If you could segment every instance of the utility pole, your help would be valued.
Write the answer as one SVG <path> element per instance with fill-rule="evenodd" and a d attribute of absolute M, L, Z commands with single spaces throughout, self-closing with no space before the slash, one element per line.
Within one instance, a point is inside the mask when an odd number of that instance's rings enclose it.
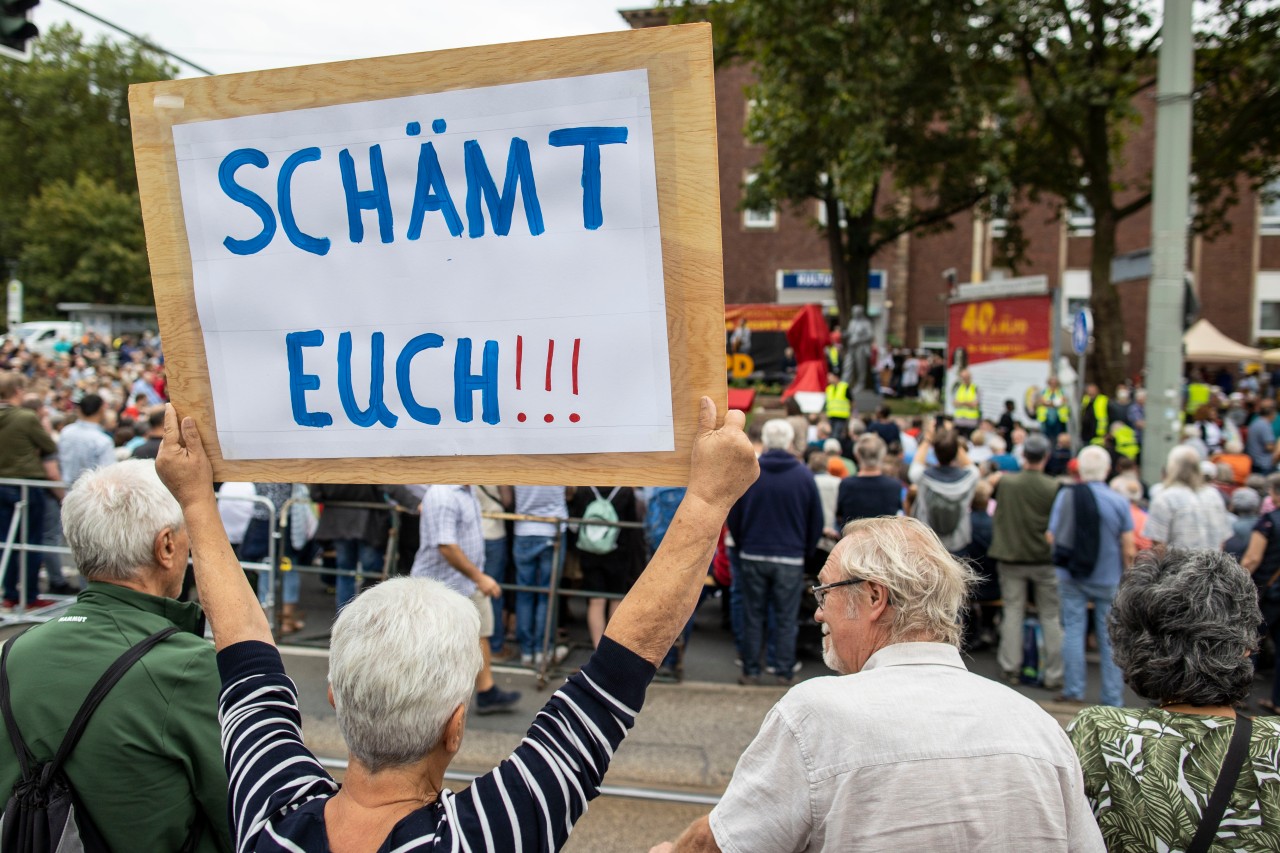
<path fill-rule="evenodd" d="M 1152 275 L 1149 288 L 1146 348 L 1146 399 L 1142 474 L 1147 483 L 1158 482 L 1167 453 L 1180 439 L 1182 402 L 1181 385 L 1183 362 L 1182 331 L 1184 319 L 1184 286 L 1191 141 L 1193 74 L 1192 24 L 1192 0 L 1165 0 L 1159 56 L 1156 137 L 1152 209 Z"/>

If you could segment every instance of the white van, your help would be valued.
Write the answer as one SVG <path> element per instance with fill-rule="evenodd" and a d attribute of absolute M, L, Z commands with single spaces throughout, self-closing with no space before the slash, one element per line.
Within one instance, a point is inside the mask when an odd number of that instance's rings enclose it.
<path fill-rule="evenodd" d="M 11 337 L 26 344 L 27 350 L 51 358 L 55 353 L 55 346 L 61 339 L 73 344 L 84 335 L 84 326 L 81 322 L 61 321 L 32 321 L 17 325 L 11 332 Z"/>

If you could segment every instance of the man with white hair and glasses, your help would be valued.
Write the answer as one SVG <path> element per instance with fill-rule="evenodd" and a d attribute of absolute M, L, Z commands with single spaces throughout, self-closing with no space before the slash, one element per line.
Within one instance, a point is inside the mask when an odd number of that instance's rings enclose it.
<path fill-rule="evenodd" d="M 948 553 L 935 534 L 920 521 L 906 517 L 866 519 L 851 523 L 818 577 L 816 620 L 823 625 L 824 660 L 839 676 L 811 679 L 791 689 L 768 714 L 758 735 L 740 759 L 725 794 L 710 815 L 697 821 L 673 844 L 662 844 L 653 851 L 719 851 L 976 850 L 1104 851 L 1103 842 L 1086 798 L 1079 761 L 1060 725 L 1031 700 L 998 683 L 968 672 L 960 655 L 960 612 L 974 573 Z"/>
<path fill-rule="evenodd" d="M 150 649 L 103 698 L 63 768 L 85 811 L 111 850 L 162 851 L 230 851 L 227 817 L 227 777 L 218 743 L 217 698 L 220 684 L 213 650 L 204 638 L 204 620 L 199 605 L 178 601 L 191 550 L 181 508 L 157 477 L 152 461 L 130 460 L 82 473 L 62 506 L 63 529 L 78 568 L 88 584 L 65 614 L 8 642 L 3 663 L 17 729 L 37 762 L 50 761 L 94 684 L 128 649 L 164 629 L 179 629 Z M 20 763 L 9 738 L 0 738 L 0 801 L 6 800 L 20 777 Z M 265 620 L 251 593 L 250 608 Z M 245 589 L 249 588 L 237 561 L 235 568 Z M 212 517 L 221 528 L 215 503 Z"/>
<path fill-rule="evenodd" d="M 689 487 L 655 556 L 618 608 L 592 658 L 551 697 L 512 756 L 457 795 L 443 788 L 445 771 L 461 745 L 471 690 L 481 664 L 476 607 L 436 581 L 414 578 L 389 580 L 362 594 L 340 612 L 332 632 L 329 693 L 350 757 L 341 790 L 302 742 L 296 688 L 286 675 L 263 614 L 221 528 L 212 485 L 212 471 L 194 422 L 169 410 L 157 469 L 182 506 L 191 539 L 197 585 L 212 626 L 223 683 L 220 710 L 230 783 L 233 831 L 239 851 L 271 851 L 381 849 L 558 850 L 598 789 L 610 760 L 632 724 L 654 672 L 694 610 L 727 511 L 757 475 L 753 450 L 742 430 L 744 415 L 731 411 L 717 430 L 715 405 L 704 396 L 693 446 Z"/>

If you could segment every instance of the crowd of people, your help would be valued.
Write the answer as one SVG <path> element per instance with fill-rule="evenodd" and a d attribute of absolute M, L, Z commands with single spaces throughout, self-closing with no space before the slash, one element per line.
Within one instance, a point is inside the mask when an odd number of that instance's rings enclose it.
<path fill-rule="evenodd" d="M 79 815 L 115 849 L 268 850 L 448 847 L 557 850 L 596 793 L 654 678 L 677 678 L 695 609 L 718 586 L 746 685 L 786 685 L 713 812 L 655 850 L 1018 849 L 1054 850 L 1273 849 L 1280 847 L 1279 680 L 1255 719 L 1246 714 L 1263 635 L 1280 626 L 1280 502 L 1275 406 L 1262 389 L 1207 396 L 1156 483 L 1143 483 L 1110 400 L 1096 406 L 1082 449 L 1072 452 L 1073 429 L 981 418 L 850 412 L 841 429 L 796 409 L 751 421 L 702 401 L 688 488 L 223 484 L 220 502 L 196 425 L 163 405 L 163 360 L 153 343 L 82 341 L 53 366 L 10 350 L 0 381 L 0 476 L 67 483 L 44 491 L 56 528 L 29 504 L 24 517 L 37 536 L 65 535 L 83 589 L 62 615 L 7 643 L 0 666 L 10 743 L 0 747 L 0 791 L 33 792 L 89 686 L 144 639 L 144 664 L 127 669 L 93 714 L 111 723 L 88 728 L 61 768 L 80 795 Z M 330 651 L 330 696 L 349 755 L 341 787 L 301 741 L 297 693 L 273 644 L 294 625 L 272 626 L 242 563 L 263 558 L 270 518 L 290 514 L 282 555 L 308 561 L 318 548 L 380 580 L 391 508 L 417 512 L 407 574 L 359 588 L 354 572 L 340 574 Z M 543 668 L 562 659 L 544 589 L 557 572 L 585 592 L 591 658 L 553 694 L 513 756 L 456 795 L 443 786 L 471 713 L 510 712 L 520 696 L 495 684 L 494 659 Z M 5 566 L 5 597 L 35 605 L 41 567 L 51 596 L 76 585 L 41 553 Z M 823 662 L 837 677 L 797 681 L 797 635 L 811 613 L 819 628 Z M 1082 708 L 1066 732 L 1036 703 L 1010 688 L 1033 680 Z M 0 847 L 18 849 L 38 831 L 16 794 L 0 827 Z M 968 672 L 963 652 L 994 644 L 1003 682 Z M 1101 704 L 1085 708 L 1089 644 L 1098 654 Z M 10 486 L 0 503 L 11 519 L 22 497 Z M 200 605 L 180 601 L 191 569 Z M 249 513 L 229 511 L 236 497 L 253 497 Z M 1126 686 L 1151 706 L 1125 707 Z M 202 614 L 213 628 L 213 649 L 201 637 Z"/>

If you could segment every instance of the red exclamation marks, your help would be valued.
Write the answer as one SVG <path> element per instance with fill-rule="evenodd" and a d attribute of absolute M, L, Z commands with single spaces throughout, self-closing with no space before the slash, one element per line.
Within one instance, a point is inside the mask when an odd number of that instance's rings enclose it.
<path fill-rule="evenodd" d="M 579 394 L 578 380 L 578 373 L 581 338 L 575 338 L 574 341 L 571 363 L 572 369 L 572 392 L 575 397 Z M 570 422 L 575 423 L 579 422 L 581 418 L 579 414 L 575 412 L 569 415 Z"/>
<path fill-rule="evenodd" d="M 581 338 L 574 338 L 571 362 L 571 372 L 572 394 L 575 396 L 579 395 L 579 362 L 581 347 Z M 553 374 L 555 351 L 555 341 L 548 338 L 544 386 L 545 391 L 549 393 L 553 390 Z M 518 335 L 516 341 L 516 354 L 515 377 L 516 390 L 522 390 L 523 342 L 523 335 Z M 577 423 L 581 420 L 581 414 L 574 412 L 568 415 L 570 422 Z M 555 422 L 555 414 L 548 413 L 543 416 L 544 422 L 549 424 Z M 518 412 L 516 417 L 518 422 L 523 423 L 529 419 L 525 412 Z"/>
<path fill-rule="evenodd" d="M 521 390 L 521 378 L 523 346 L 523 337 L 518 334 L 516 344 L 516 358 L 515 381 L 517 390 Z"/>
<path fill-rule="evenodd" d="M 545 381 L 545 389 L 548 393 L 552 390 L 552 370 L 554 359 L 554 340 L 548 339 Z M 554 421 L 554 415 L 550 413 L 544 414 L 544 422 L 551 423 Z"/>

